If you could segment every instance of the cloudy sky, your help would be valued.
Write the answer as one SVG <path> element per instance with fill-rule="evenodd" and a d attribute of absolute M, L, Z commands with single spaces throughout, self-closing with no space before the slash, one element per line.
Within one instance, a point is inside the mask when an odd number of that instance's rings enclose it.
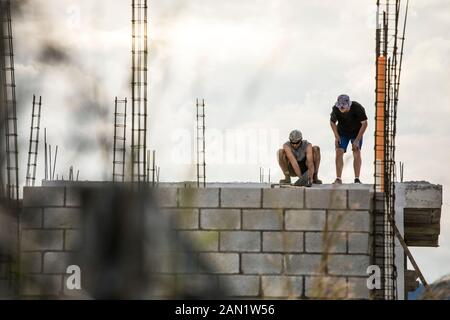
<path fill-rule="evenodd" d="M 157 150 L 157 159 L 163 181 L 195 180 L 195 98 L 205 98 L 207 106 L 207 181 L 259 181 L 259 167 L 270 169 L 272 181 L 282 178 L 275 159 L 276 150 L 285 141 L 290 130 L 297 128 L 303 132 L 305 138 L 322 148 L 321 178 L 327 183 L 335 179 L 333 136 L 329 127 L 329 113 L 338 94 L 346 93 L 365 107 L 370 121 L 363 148 L 362 182 L 372 183 L 373 175 L 375 1 L 347 0 L 296 1 L 292 0 L 166 0 L 150 2 L 149 21 L 150 50 L 149 57 L 149 148 Z M 32 94 L 43 95 L 42 126 L 47 128 L 48 143 L 59 146 L 56 174 L 68 177 L 69 166 L 79 169 L 81 180 L 110 180 L 112 170 L 113 104 L 115 97 L 130 97 L 131 39 L 131 0 L 25 0 L 15 16 L 14 27 L 20 139 L 20 167 L 26 168 Z M 412 249 L 427 278 L 432 281 L 450 272 L 450 203 L 448 199 L 450 152 L 450 75 L 449 71 L 450 43 L 450 2 L 446 0 L 412 0 L 410 8 L 398 114 L 397 160 L 405 162 L 405 180 L 425 180 L 444 186 L 444 201 L 440 242 L 441 248 Z M 344 182 L 352 182 L 351 157 L 347 154 Z M 39 157 L 37 179 L 44 178 L 43 157 Z M 27 173 L 22 169 L 21 180 Z"/>

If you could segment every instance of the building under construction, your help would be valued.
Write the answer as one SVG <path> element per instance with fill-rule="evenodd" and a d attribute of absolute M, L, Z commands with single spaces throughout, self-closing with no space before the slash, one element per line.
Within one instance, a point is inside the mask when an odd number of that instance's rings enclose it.
<path fill-rule="evenodd" d="M 1 158 L 2 217 L 12 231 L 7 238 L 0 234 L 0 298 L 94 298 L 131 299 L 162 298 L 323 299 L 407 299 L 407 293 L 418 288 L 417 278 L 428 288 L 428 283 L 408 249 L 413 246 L 438 247 L 443 187 L 426 183 L 404 183 L 396 178 L 395 142 L 397 114 L 408 5 L 398 0 L 377 1 L 375 100 L 375 144 L 374 183 L 369 185 L 315 185 L 311 188 L 279 187 L 269 183 L 264 183 L 264 170 L 260 168 L 260 183 L 206 183 L 206 125 L 205 100 L 196 100 L 196 121 L 197 181 L 174 183 L 160 183 L 155 151 L 149 148 L 148 140 L 148 0 L 132 0 L 131 68 L 130 98 L 116 98 L 111 108 L 112 174 L 110 181 L 78 181 L 71 166 L 68 181 L 55 178 L 57 147 L 52 154 L 45 129 L 44 143 L 40 143 L 42 97 L 33 96 L 27 168 L 19 172 L 13 41 L 10 1 L 0 0 L 1 8 L 0 80 Z M 39 149 L 45 148 L 45 178 L 41 184 L 35 181 Z M 74 266 L 84 271 L 82 285 L 68 281 L 67 276 Z M 380 268 L 380 279 L 371 287 L 367 286 L 368 270 L 374 266 Z M 23 190 L 23 198 L 19 199 L 19 174 L 26 171 L 26 185 Z M 407 258 L 415 269 L 407 271 Z M 131 127 L 129 123 L 129 102 L 131 102 Z M 132 142 L 127 146 L 127 128 Z"/>

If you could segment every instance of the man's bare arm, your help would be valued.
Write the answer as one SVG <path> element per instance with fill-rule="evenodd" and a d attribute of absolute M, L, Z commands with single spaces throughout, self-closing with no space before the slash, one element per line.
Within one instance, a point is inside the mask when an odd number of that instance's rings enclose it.
<path fill-rule="evenodd" d="M 366 120 L 361 122 L 362 125 L 358 133 L 358 134 L 353 143 L 353 149 L 359 149 L 359 144 L 368 126 L 368 121 Z"/>
<path fill-rule="evenodd" d="M 310 144 L 308 144 L 306 151 L 307 160 L 308 174 L 310 181 L 313 181 L 313 177 L 315 170 L 313 158 L 313 152 L 312 145 Z"/>
<path fill-rule="evenodd" d="M 302 173 L 299 166 L 297 161 L 289 146 L 286 143 L 285 145 L 284 143 L 283 148 L 290 163 L 294 170 L 294 171 L 298 177 L 301 177 Z"/>

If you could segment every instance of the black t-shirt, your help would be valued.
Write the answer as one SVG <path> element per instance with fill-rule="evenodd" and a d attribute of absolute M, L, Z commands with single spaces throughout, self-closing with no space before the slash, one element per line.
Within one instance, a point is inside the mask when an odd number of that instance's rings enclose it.
<path fill-rule="evenodd" d="M 356 101 L 352 101 L 350 111 L 343 113 L 334 105 L 330 116 L 330 121 L 335 123 L 338 122 L 337 127 L 339 135 L 351 138 L 353 138 L 357 136 L 361 127 L 361 122 L 367 120 L 367 118 L 364 107 Z"/>

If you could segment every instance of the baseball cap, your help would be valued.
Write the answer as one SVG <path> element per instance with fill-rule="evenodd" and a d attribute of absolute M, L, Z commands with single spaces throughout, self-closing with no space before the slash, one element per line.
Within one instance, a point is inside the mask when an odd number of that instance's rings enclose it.
<path fill-rule="evenodd" d="M 337 99 L 337 101 L 335 104 L 336 107 L 339 108 L 350 108 L 350 107 L 352 103 L 349 96 L 345 94 L 341 94 Z"/>

